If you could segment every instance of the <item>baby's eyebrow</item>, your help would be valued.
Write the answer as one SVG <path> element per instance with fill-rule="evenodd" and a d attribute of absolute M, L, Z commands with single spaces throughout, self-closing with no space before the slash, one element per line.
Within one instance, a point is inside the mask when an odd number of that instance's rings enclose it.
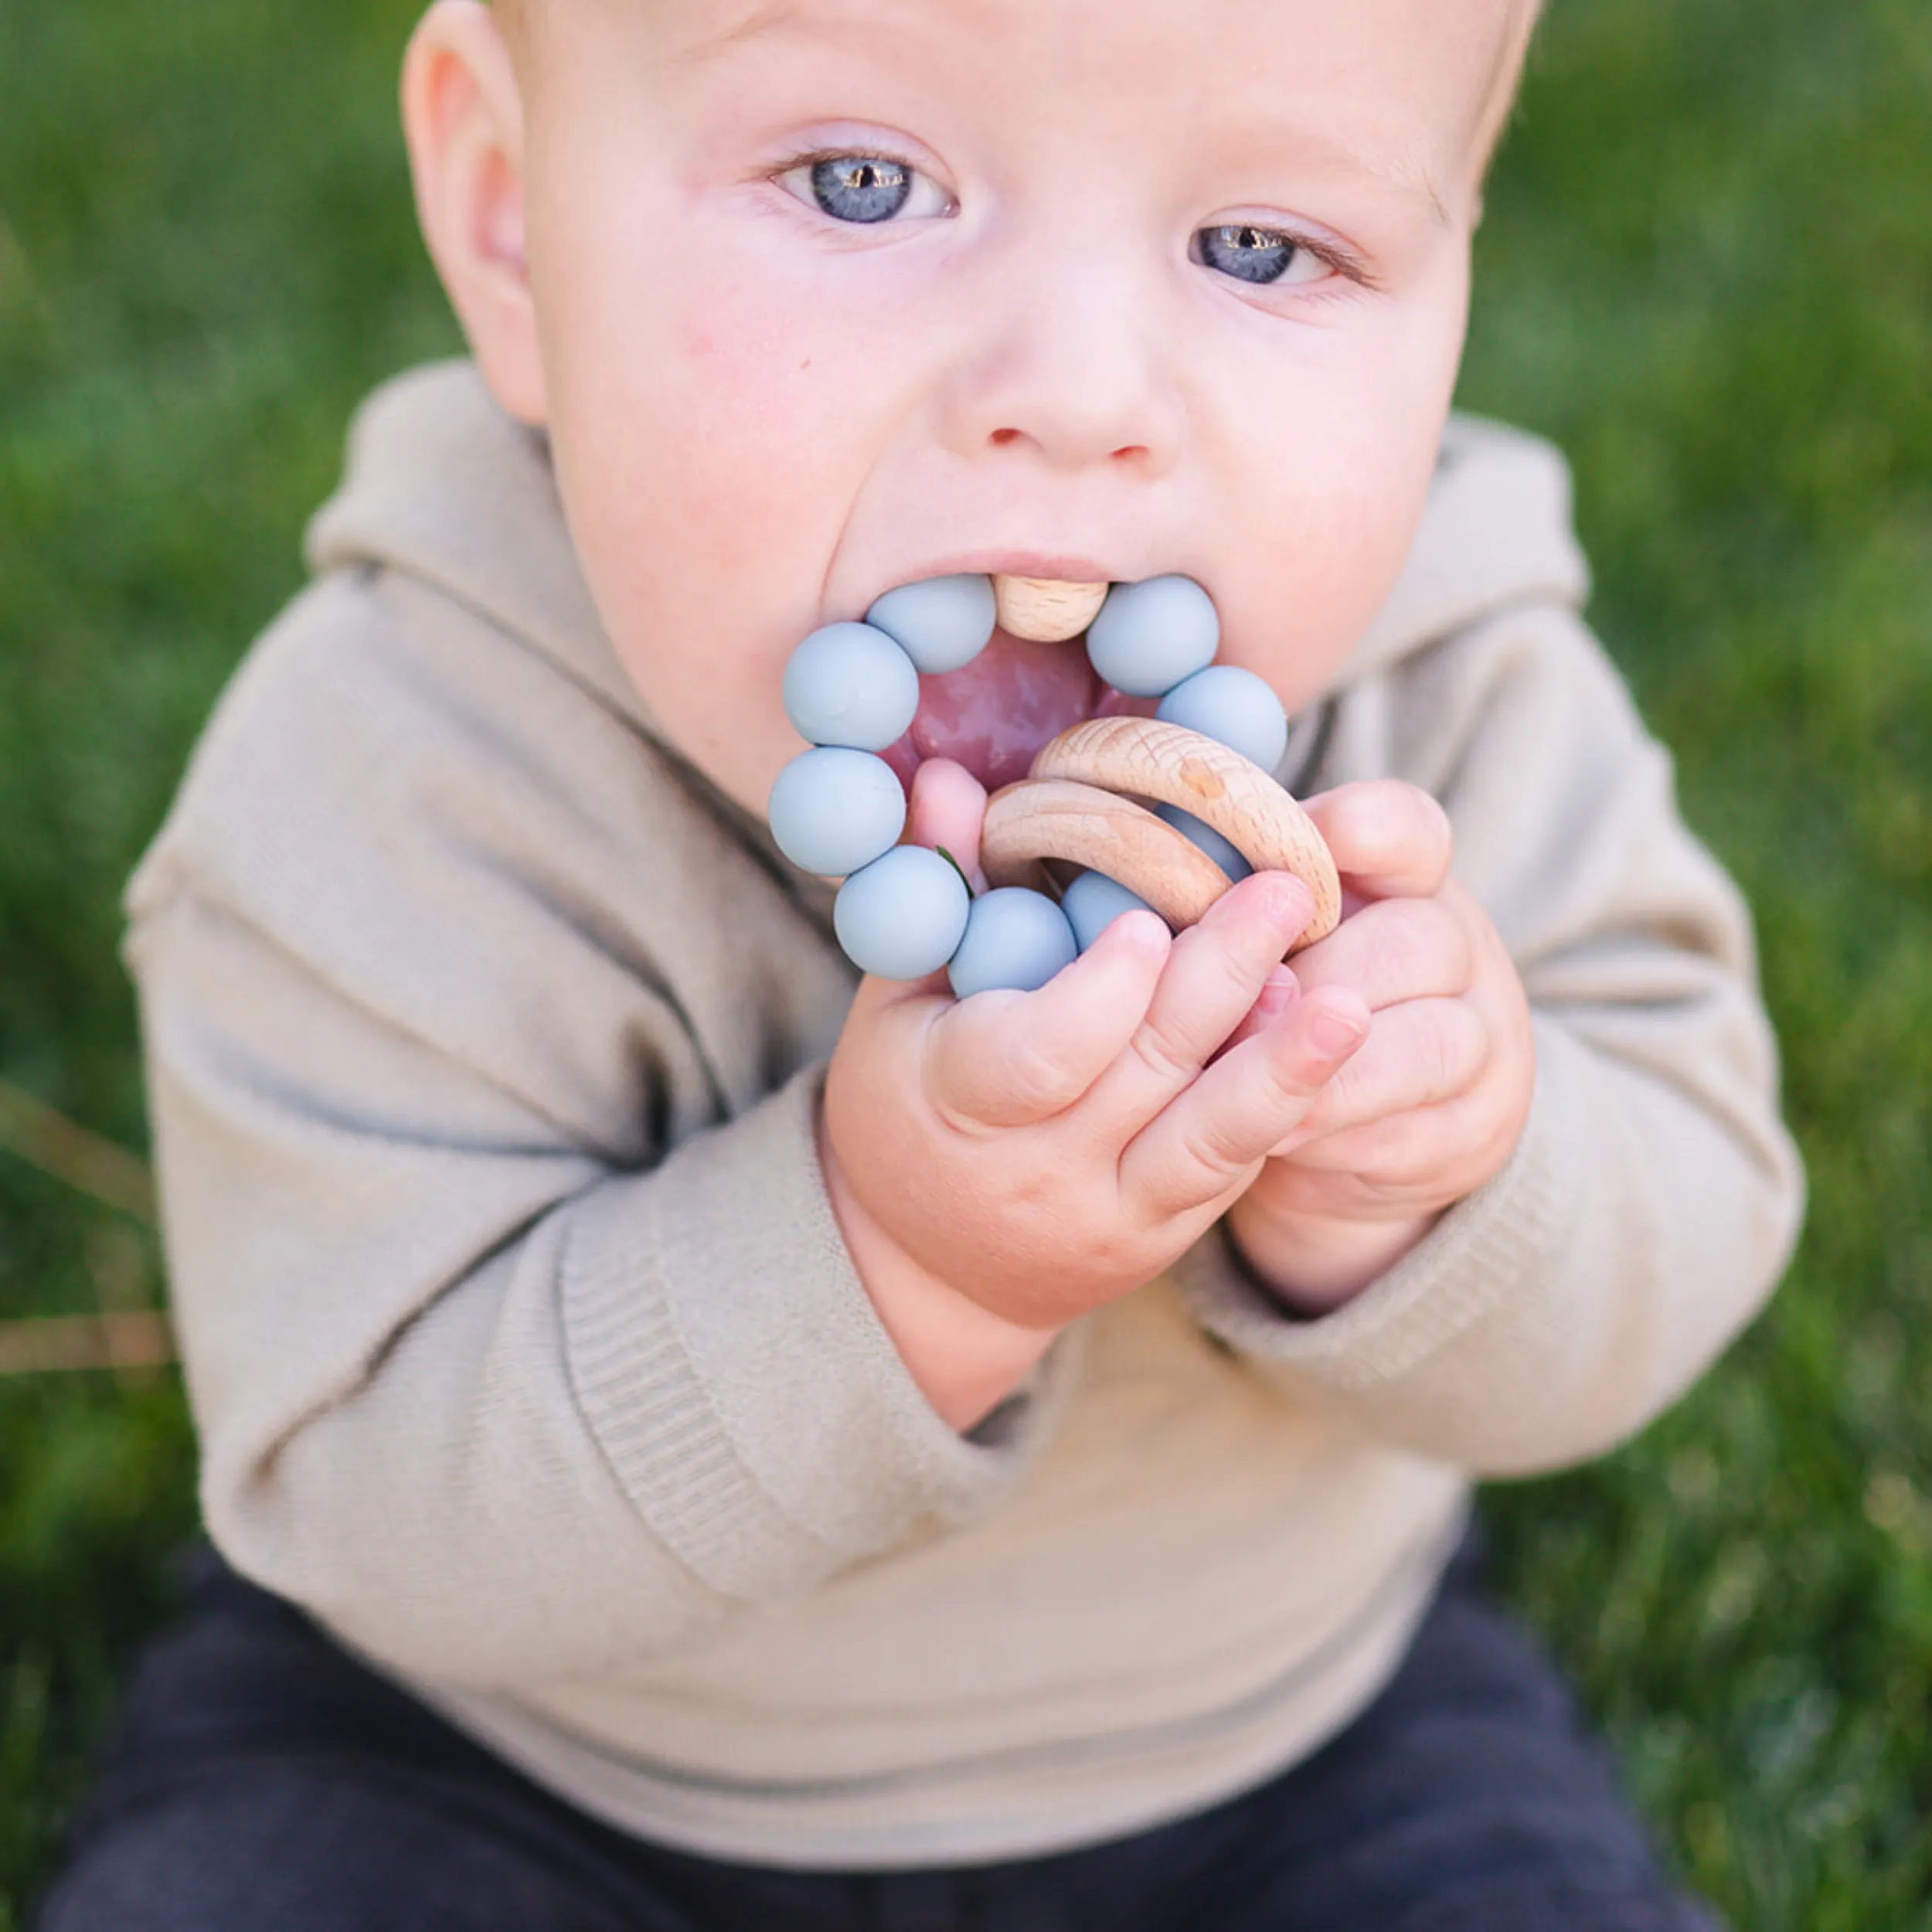
<path fill-rule="evenodd" d="M 1314 133 L 1266 124 L 1235 149 L 1261 169 L 1285 161 L 1298 169 L 1335 178 L 1367 182 L 1421 206 L 1432 226 L 1446 230 L 1454 226 L 1454 218 L 1426 157 L 1406 149 L 1373 150 L 1355 146 L 1334 133 Z"/>
<path fill-rule="evenodd" d="M 1427 168 L 1419 165 L 1412 168 L 1403 168 L 1394 178 L 1397 185 L 1426 202 L 1433 224 L 1445 230 L 1453 226 L 1453 221 L 1445 201 Z"/>
<path fill-rule="evenodd" d="M 1351 168 L 1386 182 L 1405 196 L 1424 203 L 1433 225 L 1446 230 L 1453 226 L 1447 206 L 1427 165 L 1417 158 L 1403 155 L 1379 159 L 1339 149 Z"/>
<path fill-rule="evenodd" d="M 796 0 L 763 0 L 745 9 L 739 19 L 695 36 L 680 57 L 689 65 L 706 65 L 750 43 L 792 30 L 807 29 L 824 39 L 862 37 L 868 43 L 893 24 L 889 13 L 869 15 L 861 22 L 818 8 L 817 19 L 810 18 L 811 10 L 798 5 Z M 970 0 L 955 0 L 956 12 L 970 7 Z"/>
<path fill-rule="evenodd" d="M 798 9 L 786 0 L 770 0 L 768 4 L 753 7 L 738 22 L 696 41 L 685 50 L 684 59 L 691 64 L 702 64 L 719 57 L 737 47 L 798 22 Z"/>

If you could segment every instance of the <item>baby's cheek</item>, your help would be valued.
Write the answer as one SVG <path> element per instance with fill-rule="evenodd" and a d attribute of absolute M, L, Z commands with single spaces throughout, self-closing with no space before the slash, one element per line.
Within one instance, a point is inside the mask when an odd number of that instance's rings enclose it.
<path fill-rule="evenodd" d="M 1383 467 L 1369 451 L 1351 472 L 1340 468 L 1315 488 L 1282 504 L 1268 536 L 1238 548 L 1216 582 L 1223 621 L 1223 660 L 1256 672 L 1270 683 L 1292 714 L 1320 693 L 1354 649 L 1386 602 L 1406 560 L 1427 489 L 1427 466 Z"/>
<path fill-rule="evenodd" d="M 808 363 L 781 341 L 727 332 L 694 323 L 688 332 L 688 383 L 668 400 L 676 416 L 673 432 L 691 506 L 712 525 L 720 543 L 747 552 L 783 539 L 831 494 L 825 487 L 836 423 Z"/>
<path fill-rule="evenodd" d="M 828 466 L 836 424 L 802 352 L 785 340 L 778 318 L 739 304 L 706 301 L 700 290 L 669 304 L 658 289 L 634 288 L 628 301 L 596 288 L 577 317 L 565 378 L 566 406 L 554 429 L 574 522 L 586 546 L 647 548 L 651 570 L 689 580 L 694 591 L 728 600 L 750 588 L 752 582 L 822 549 L 839 490 Z M 815 590 L 825 570 L 822 553 L 811 579 Z"/>

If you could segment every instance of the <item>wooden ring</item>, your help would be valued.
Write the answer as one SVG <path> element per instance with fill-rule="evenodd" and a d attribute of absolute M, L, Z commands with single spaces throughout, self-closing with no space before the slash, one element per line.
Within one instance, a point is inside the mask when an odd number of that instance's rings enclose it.
<path fill-rule="evenodd" d="M 1286 869 L 1301 879 L 1313 894 L 1315 910 L 1293 951 L 1325 937 L 1339 923 L 1342 896 L 1336 869 L 1323 839 L 1305 811 L 1271 776 L 1236 751 L 1201 734 L 1164 721 L 1125 716 L 1088 720 L 1064 732 L 1042 749 L 1032 763 L 1032 781 L 1070 781 L 1131 798 L 1151 798 L 1187 811 L 1227 838 L 1257 869 Z M 1140 889 L 1123 877 L 1118 882 L 1138 892 Z"/>
<path fill-rule="evenodd" d="M 1135 893 L 1177 930 L 1195 923 L 1232 883 L 1225 871 L 1178 830 L 1134 801 L 1083 783 L 1029 779 L 1002 787 L 988 801 L 981 832 L 981 864 L 992 886 L 1036 885 L 1039 862 L 1049 858 L 1100 871 Z"/>

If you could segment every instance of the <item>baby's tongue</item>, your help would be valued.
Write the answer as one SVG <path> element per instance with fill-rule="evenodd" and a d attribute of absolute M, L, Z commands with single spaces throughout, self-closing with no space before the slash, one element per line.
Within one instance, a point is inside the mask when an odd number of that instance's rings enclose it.
<path fill-rule="evenodd" d="M 1104 699 L 1118 697 L 1093 673 L 1082 640 L 1047 643 L 1023 641 L 997 629 L 978 657 L 958 671 L 920 678 L 920 705 L 908 734 L 884 755 L 907 781 L 919 761 L 941 757 L 958 761 L 991 790 L 1026 777 L 1036 751 L 1063 730 L 1102 711 Z"/>

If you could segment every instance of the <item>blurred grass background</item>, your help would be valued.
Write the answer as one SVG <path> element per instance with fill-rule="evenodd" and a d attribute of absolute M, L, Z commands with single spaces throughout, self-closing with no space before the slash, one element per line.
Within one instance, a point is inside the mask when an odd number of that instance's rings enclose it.
<path fill-rule="evenodd" d="M 1464 400 L 1554 435 L 1577 463 L 1580 520 L 1599 574 L 1595 617 L 1679 761 L 1686 810 L 1751 893 L 1815 1200 L 1801 1257 L 1774 1310 L 1682 1409 L 1602 1467 L 1492 1495 L 1505 1589 L 1572 1667 L 1682 1870 L 1744 1927 L 1851 1932 L 1932 1923 L 1932 1341 L 1922 1322 L 1932 1265 L 1932 12 L 1923 0 L 1558 0 L 1491 192 Z M 19 1094 L 130 1150 L 145 1145 L 131 1001 L 116 958 L 117 889 L 162 812 L 197 726 L 243 645 L 298 582 L 298 529 L 333 478 L 349 410 L 384 372 L 455 342 L 413 235 L 391 97 L 410 0 L 349 0 L 301 12 L 257 0 L 98 0 L 64 8 L 0 3 L 0 1318 L 138 1311 L 163 1297 L 154 1237 L 100 1150 L 49 1134 Z M 0 1932 L 22 1924 L 132 1645 L 168 1607 L 168 1555 L 192 1532 L 192 1444 L 171 1371 L 0 1376 Z"/>

